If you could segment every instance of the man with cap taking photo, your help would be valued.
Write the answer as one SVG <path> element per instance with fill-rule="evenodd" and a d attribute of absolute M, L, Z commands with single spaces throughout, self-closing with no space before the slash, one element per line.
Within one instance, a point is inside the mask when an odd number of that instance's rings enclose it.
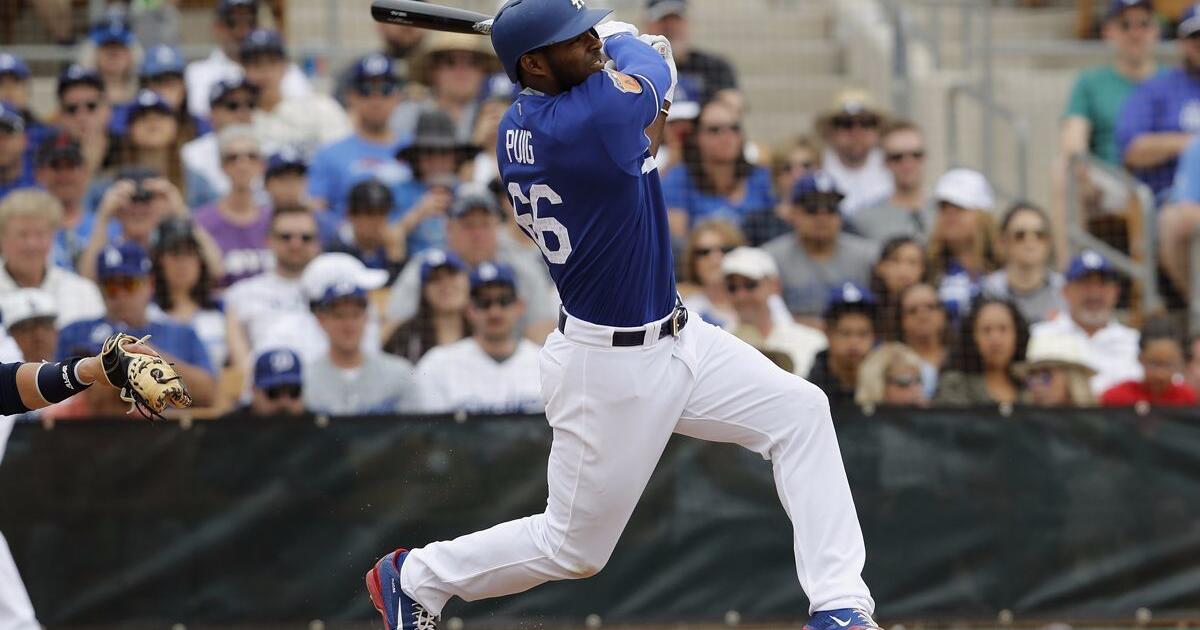
<path fill-rule="evenodd" d="M 283 88 L 289 66 L 287 51 L 282 35 L 277 31 L 261 29 L 253 31 L 242 40 L 239 51 L 240 61 L 247 82 L 258 90 L 258 100 L 253 123 L 260 140 L 267 151 L 276 151 L 285 146 L 291 146 L 310 153 L 320 146 L 346 137 L 352 130 L 346 114 L 338 103 L 326 95 L 314 92 L 296 96 L 288 95 Z"/>
<path fill-rule="evenodd" d="M 1139 361 L 1139 332 L 1118 322 L 1115 317 L 1115 311 L 1120 295 L 1119 279 L 1116 270 L 1106 258 L 1093 250 L 1086 250 L 1071 261 L 1066 274 L 1066 284 L 1063 293 L 1069 308 L 1054 319 L 1036 324 L 1031 329 L 1031 338 L 1046 336 L 1070 337 L 1078 339 L 1084 350 L 1084 360 L 1097 373 L 1089 379 L 1093 393 L 1098 395 L 1120 382 L 1141 379 L 1143 374 Z"/>
<path fill-rule="evenodd" d="M 762 249 L 774 258 L 781 272 L 783 298 L 790 311 L 802 322 L 806 319 L 818 327 L 831 290 L 848 282 L 867 287 L 876 255 L 876 247 L 869 241 L 842 231 L 843 220 L 838 208 L 845 196 L 832 177 L 823 171 L 814 171 L 800 178 L 793 187 L 788 219 L 793 225 L 794 233 L 781 235 L 765 244 Z"/>
<path fill-rule="evenodd" d="M 412 175 L 408 167 L 395 159 L 401 139 L 388 124 L 396 107 L 403 101 L 402 84 L 395 74 L 391 59 L 375 52 L 360 59 L 355 65 L 346 98 L 355 133 L 320 149 L 313 157 L 308 192 L 318 207 L 332 209 L 339 217 L 346 214 L 347 193 L 355 183 L 369 177 L 374 178 L 390 188 L 394 197 L 399 186 L 410 179 Z"/>
<path fill-rule="evenodd" d="M 539 382 L 539 346 L 520 336 L 517 326 L 524 306 L 517 294 L 515 275 L 506 264 L 481 263 L 470 275 L 471 291 L 466 313 L 471 325 L 472 336 L 455 343 L 431 349 L 417 365 L 416 370 L 423 410 L 432 413 L 456 412 L 508 414 L 517 413 L 542 413 L 544 408 Z"/>
<path fill-rule="evenodd" d="M 817 353 L 827 347 L 825 335 L 813 328 L 773 316 L 769 299 L 779 293 L 779 272 L 774 259 L 760 248 L 738 247 L 722 258 L 721 269 L 732 305 L 737 314 L 739 326 L 752 328 L 762 340 L 761 350 L 784 352 L 791 360 L 793 374 L 803 377 L 807 376 Z"/>
<path fill-rule="evenodd" d="M 254 362 L 253 385 L 249 406 L 234 410 L 228 414 L 229 418 L 299 416 L 306 413 L 303 396 L 302 361 L 294 351 L 287 349 L 275 349 L 262 352 Z"/>
<path fill-rule="evenodd" d="M 645 4 L 645 33 L 665 36 L 670 41 L 680 83 L 686 83 L 695 88 L 697 102 L 704 103 L 715 98 L 723 99 L 740 113 L 743 108 L 743 97 L 738 90 L 737 78 L 733 67 L 726 59 L 716 54 L 695 49 L 691 44 L 690 24 L 687 14 L 688 0 L 647 0 Z"/>
<path fill-rule="evenodd" d="M 106 311 L 104 317 L 76 322 L 61 329 L 57 360 L 61 361 L 72 356 L 97 354 L 105 340 L 116 331 L 140 338 L 151 335 L 155 346 L 185 380 L 197 406 L 206 406 L 213 402 L 216 384 L 213 369 L 203 343 L 192 327 L 165 320 L 152 320 L 150 306 L 153 290 L 151 279 L 151 261 L 145 250 L 135 243 L 128 242 L 117 246 L 107 246 L 98 255 L 97 272 Z"/>
<path fill-rule="evenodd" d="M 387 414 L 418 409 L 418 396 L 412 365 L 407 360 L 381 352 L 376 345 L 364 350 L 363 342 L 368 326 L 368 292 L 382 287 L 386 281 L 386 272 L 367 268 L 354 257 L 339 253 L 325 253 L 314 260 L 303 273 L 301 283 L 314 315 L 329 341 L 327 354 L 304 363 L 304 404 L 313 412 L 334 415 Z"/>
<path fill-rule="evenodd" d="M 35 185 L 31 158 L 27 155 L 28 139 L 26 132 L 24 118 L 19 110 L 9 103 L 0 102 L 0 199 L 13 190 Z"/>
<path fill-rule="evenodd" d="M 327 251 L 347 253 L 357 258 L 368 268 L 385 270 L 388 274 L 388 283 L 394 281 L 401 271 L 405 258 L 398 231 L 388 225 L 388 217 L 394 206 L 393 196 L 388 187 L 376 179 L 370 178 L 359 182 L 350 189 L 347 219 L 340 228 L 335 242 L 328 247 Z"/>
<path fill-rule="evenodd" d="M 192 114 L 203 117 L 209 114 L 211 102 L 209 98 L 213 87 L 218 81 L 236 79 L 244 74 L 238 63 L 241 41 L 252 31 L 258 27 L 259 0 L 217 0 L 213 26 L 213 35 L 217 46 L 206 59 L 189 64 L 185 73 L 188 96 L 188 107 Z M 282 80 L 281 91 L 285 97 L 302 97 L 312 92 L 312 87 L 302 71 L 293 62 L 285 68 Z"/>
<path fill-rule="evenodd" d="M 1185 11 L 1177 28 L 1178 45 L 1182 59 L 1182 66 L 1162 72 L 1138 85 L 1128 97 L 1121 110 L 1116 129 L 1117 154 L 1134 175 L 1153 190 L 1160 205 L 1169 198 L 1179 156 L 1200 129 L 1200 4 L 1196 4 Z"/>
<path fill-rule="evenodd" d="M 808 380 L 822 389 L 828 397 L 831 405 L 848 404 L 854 402 L 858 379 L 858 372 L 863 360 L 875 345 L 875 323 L 877 315 L 876 305 L 873 295 L 862 286 L 848 282 L 832 289 L 824 315 L 828 347 L 816 356 Z"/>

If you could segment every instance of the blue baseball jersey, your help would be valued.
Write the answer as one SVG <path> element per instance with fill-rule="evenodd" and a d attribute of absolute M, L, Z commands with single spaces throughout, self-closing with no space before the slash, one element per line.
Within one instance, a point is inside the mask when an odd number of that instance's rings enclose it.
<path fill-rule="evenodd" d="M 1194 78 L 1180 67 L 1163 72 L 1139 85 L 1125 101 L 1117 124 L 1116 135 L 1119 155 L 1123 156 L 1135 139 L 1141 134 L 1180 132 L 1195 134 L 1200 132 L 1200 79 Z M 1153 190 L 1161 204 L 1170 190 L 1178 164 L 1178 159 L 1171 159 L 1157 166 L 1144 169 L 1131 169 L 1136 176 Z"/>
<path fill-rule="evenodd" d="M 649 150 L 650 142 L 644 131 L 657 117 L 670 82 L 669 69 L 656 51 L 629 35 L 608 38 L 604 47 L 618 69 L 599 70 L 573 89 L 551 96 L 526 88 L 506 113 L 499 127 L 497 154 L 502 181 L 512 201 L 517 222 L 541 249 L 567 313 L 594 324 L 622 327 L 638 326 L 667 316 L 675 306 L 676 292 L 667 213 L 659 174 Z"/>

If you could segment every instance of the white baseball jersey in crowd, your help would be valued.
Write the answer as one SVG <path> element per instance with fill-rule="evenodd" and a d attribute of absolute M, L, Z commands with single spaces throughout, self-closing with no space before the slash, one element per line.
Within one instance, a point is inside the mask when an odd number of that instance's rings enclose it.
<path fill-rule="evenodd" d="M 497 361 L 485 352 L 475 339 L 467 338 L 452 344 L 431 349 L 416 366 L 417 380 L 424 409 L 427 413 L 442 413 L 460 411 L 471 413 L 540 413 L 545 410 L 540 389 L 538 366 L 540 348 L 526 339 L 520 340 L 513 355 L 502 361 Z"/>

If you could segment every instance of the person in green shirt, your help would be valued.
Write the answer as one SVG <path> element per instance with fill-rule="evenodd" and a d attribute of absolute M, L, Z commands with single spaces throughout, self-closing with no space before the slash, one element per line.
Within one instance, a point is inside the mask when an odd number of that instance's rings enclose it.
<path fill-rule="evenodd" d="M 1122 165 L 1115 139 L 1116 122 L 1125 99 L 1139 83 L 1153 75 L 1157 69 L 1153 52 L 1160 35 L 1151 0 L 1111 0 L 1102 29 L 1103 37 L 1115 51 L 1113 63 L 1083 70 L 1074 84 L 1064 113 L 1060 141 L 1062 152 L 1066 156 L 1090 153 L 1096 157 L 1117 166 Z"/>

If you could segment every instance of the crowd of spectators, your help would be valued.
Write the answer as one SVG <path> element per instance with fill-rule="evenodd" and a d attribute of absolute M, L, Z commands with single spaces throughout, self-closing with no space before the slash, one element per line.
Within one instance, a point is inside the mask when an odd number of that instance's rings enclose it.
<path fill-rule="evenodd" d="M 215 414 L 539 413 L 538 348 L 559 320 L 558 301 L 538 247 L 513 217 L 513 200 L 498 178 L 493 144 L 501 116 L 518 91 L 504 76 L 484 38 L 378 25 L 383 47 L 338 71 L 332 94 L 322 93 L 294 61 L 282 33 L 265 27 L 259 0 L 216 0 L 210 55 L 188 63 L 165 36 L 141 43 L 129 16 L 109 13 L 90 30 L 79 58 L 58 73 L 55 110 L 42 117 L 30 108 L 31 69 L 21 57 L 0 50 L 0 344 L 32 361 L 95 353 L 111 331 L 148 336 L 185 377 L 197 404 Z M 1032 201 L 1001 204 L 983 174 L 963 167 L 927 173 L 929 150 L 920 126 L 891 116 L 862 90 L 844 89 L 818 117 L 810 134 L 770 146 L 746 135 L 746 100 L 730 63 L 690 44 L 686 1 L 647 0 L 643 27 L 672 39 L 681 81 L 658 156 L 684 306 L 754 346 L 782 368 L 823 388 L 833 404 L 925 406 L 998 404 L 1069 405 L 1195 404 L 1200 377 L 1200 339 L 1184 341 L 1167 318 L 1151 318 L 1135 329 L 1122 323 L 1128 288 L 1113 262 L 1097 251 L 1061 252 L 1063 222 Z M 1113 0 L 1102 30 L 1116 53 L 1113 65 L 1083 72 L 1063 118 L 1063 149 L 1128 167 L 1161 195 L 1164 267 L 1186 292 L 1187 235 L 1200 218 L 1200 81 L 1200 4 L 1177 27 L 1183 68 L 1157 70 L 1150 55 L 1160 30 L 1147 0 Z M 95 389 L 42 413 L 59 419 L 125 412 L 115 394 Z M 1089 172 L 1070 174 L 1097 187 Z"/>

